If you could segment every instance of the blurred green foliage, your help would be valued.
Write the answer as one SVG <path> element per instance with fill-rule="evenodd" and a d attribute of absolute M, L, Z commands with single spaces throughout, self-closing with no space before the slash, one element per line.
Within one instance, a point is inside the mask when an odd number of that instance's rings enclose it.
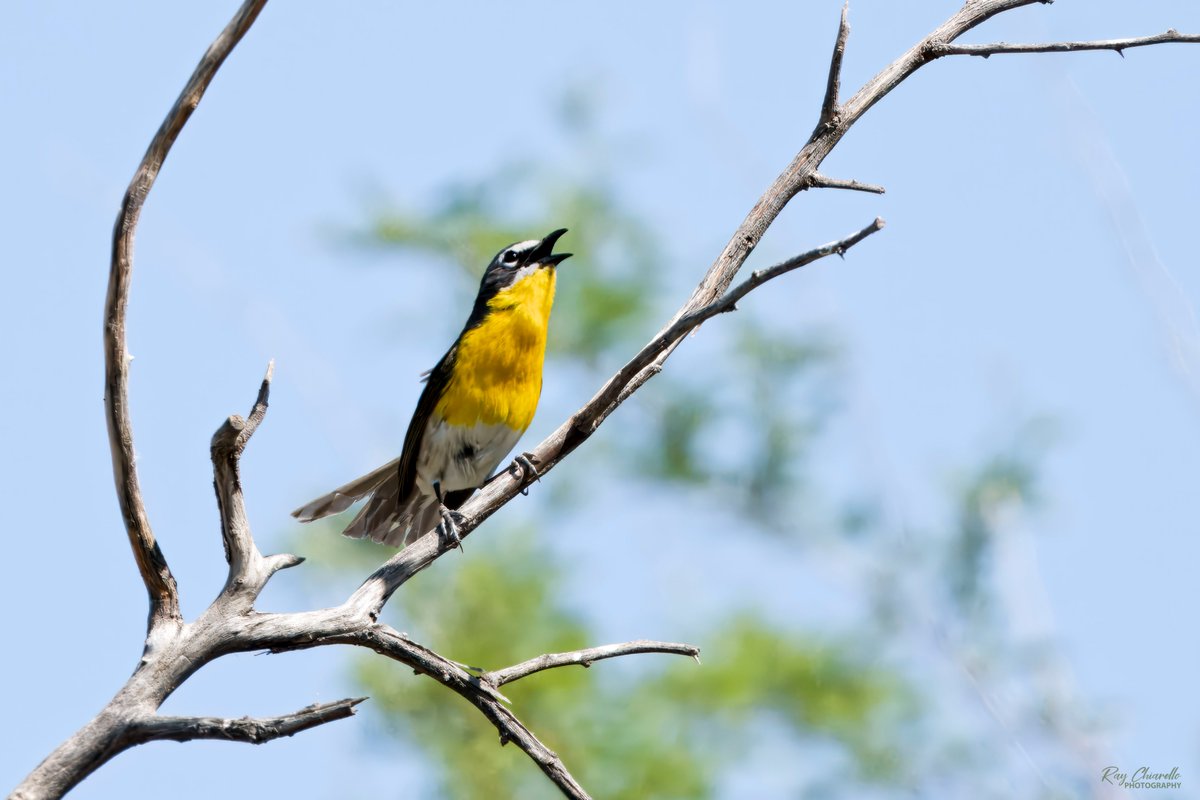
<path fill-rule="evenodd" d="M 988 560 L 993 551 L 995 537 L 1003 528 L 1003 516 L 1008 511 L 1036 506 L 1040 500 L 1037 465 L 1054 438 L 1056 428 L 1050 420 L 1037 417 L 1020 426 L 1006 447 L 987 458 L 966 476 L 957 492 L 961 499 L 954 541 L 947 549 L 946 575 L 950 577 L 949 593 L 959 612 L 967 616 L 983 613 L 990 593 L 980 582 L 988 573 Z"/>
<path fill-rule="evenodd" d="M 650 480 L 701 487 L 719 494 L 725 504 L 736 508 L 771 532 L 795 533 L 791 524 L 806 499 L 805 464 L 827 420 L 837 407 L 834 374 L 840 353 L 837 343 L 825 332 L 815 331 L 800 339 L 767 327 L 750 316 L 721 319 L 717 324 L 728 323 L 729 335 L 724 338 L 720 371 L 679 377 L 667 369 L 644 402 L 654 413 L 650 432 L 638 445 L 625 449 L 624 469 Z M 712 448 L 713 432 L 725 425 L 731 432 L 714 438 L 738 444 L 725 452 Z"/>

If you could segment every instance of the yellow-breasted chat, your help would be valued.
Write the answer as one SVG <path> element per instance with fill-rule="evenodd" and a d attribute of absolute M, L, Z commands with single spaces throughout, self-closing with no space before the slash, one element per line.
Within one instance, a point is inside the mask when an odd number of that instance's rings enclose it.
<path fill-rule="evenodd" d="M 553 253 L 554 244 L 567 230 L 559 228 L 542 239 L 519 242 L 500 250 L 485 270 L 472 311 L 461 334 L 427 376 L 399 458 L 297 509 L 292 515 L 304 523 L 343 511 L 365 497 L 368 501 L 346 528 L 343 534 L 399 547 L 438 527 L 455 542 L 458 536 L 455 510 L 483 485 L 530 425 L 540 396 L 547 329 L 555 292 L 556 268 L 570 253 Z M 527 457 L 516 460 L 522 470 L 534 470 Z"/>

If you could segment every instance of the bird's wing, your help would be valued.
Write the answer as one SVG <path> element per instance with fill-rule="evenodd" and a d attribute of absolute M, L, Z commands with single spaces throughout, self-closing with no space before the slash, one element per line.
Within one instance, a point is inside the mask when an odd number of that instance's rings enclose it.
<path fill-rule="evenodd" d="M 400 484 L 398 496 L 402 502 L 408 497 L 415 487 L 417 462 L 423 439 L 437 405 L 451 378 L 457 351 L 457 342 L 427 374 L 424 387 L 406 433 L 402 453 L 399 461 L 398 472 Z"/>

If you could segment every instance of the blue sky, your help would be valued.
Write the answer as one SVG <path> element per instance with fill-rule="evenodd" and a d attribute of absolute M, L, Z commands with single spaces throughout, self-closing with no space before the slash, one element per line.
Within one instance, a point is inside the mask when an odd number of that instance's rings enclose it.
<path fill-rule="evenodd" d="M 221 418 L 247 409 L 268 358 L 278 362 L 271 412 L 244 463 L 251 518 L 264 551 L 280 546 L 296 503 L 392 456 L 417 393 L 412 376 L 436 360 L 447 341 L 415 336 L 397 346 L 392 332 L 443 307 L 451 332 L 461 316 L 430 270 L 418 286 L 385 269 L 356 269 L 329 231 L 362 219 L 369 190 L 416 207 L 446 180 L 484 174 L 514 154 L 554 160 L 565 151 L 552 120 L 555 97 L 582 81 L 598 85 L 606 136 L 635 143 L 637 166 L 619 175 L 618 190 L 668 242 L 674 306 L 767 184 L 802 144 L 815 120 L 839 3 L 619 3 L 587 8 L 541 3 L 431 8 L 432 4 L 271 4 L 223 69 L 169 158 L 139 226 L 130 330 L 134 427 L 149 511 L 194 616 L 224 580 L 206 446 Z M 841 261 L 789 277 L 776 291 L 743 304 L 743 313 L 782 314 L 836 328 L 847 342 L 852 388 L 843 437 L 851 446 L 824 466 L 828 483 L 850 483 L 865 473 L 888 488 L 889 515 L 915 527 L 935 522 L 950 474 L 1021 414 L 1051 413 L 1064 432 L 1047 465 L 1045 513 L 1025 524 L 1041 581 L 1026 616 L 1058 641 L 1077 692 L 1111 728 L 1114 763 L 1198 771 L 1197 639 L 1183 611 L 1200 603 L 1197 478 L 1200 474 L 1200 268 L 1193 238 L 1200 183 L 1195 144 L 1200 125 L 1200 47 L 1178 45 L 1113 54 L 946 59 L 923 70 L 868 114 L 824 165 L 825 173 L 885 184 L 887 196 L 812 192 L 797 199 L 768 234 L 751 265 L 761 265 L 886 217 L 888 228 Z M 145 601 L 116 511 L 103 418 L 100 326 L 111 226 L 120 196 L 150 137 L 198 58 L 236 3 L 16 3 L 0 33 L 0 91 L 7 309 L 0 322 L 9 353 L 1 423 L 9 455 L 0 466 L 11 531 L 0 591 L 11 648 L 0 672 L 21 731 L 0 754 L 0 785 L 10 786 L 108 700 L 137 661 Z M 120 756 L 76 790 L 79 798 L 151 796 L 140 781 L 152 774 L 177 798 L 208 797 L 235 779 L 252 792 L 335 798 L 352 769 L 363 797 L 412 773 L 416 757 L 399 750 L 363 756 L 365 727 L 351 720 L 260 748 L 206 743 L 152 745 Z M 332 651 L 222 660 L 203 670 L 167 706 L 178 713 L 273 714 L 346 694 L 342 654 Z M 1059 2 L 1006 14 L 968 39 L 1022 41 L 1200 31 L 1200 8 L 1191 2 Z M 951 12 L 957 3 L 855 1 L 843 85 L 851 91 Z M 630 540 L 651 559 L 708 569 L 713 555 L 674 535 L 662 553 Z M 668 617 L 661 631 L 630 630 L 644 601 L 635 588 L 605 623 L 616 638 L 670 634 Z M 710 369 L 703 361 L 682 348 L 675 369 Z M 296 602 L 277 585 L 263 599 L 268 608 Z M 555 387 L 549 374 L 546 391 L 587 396 L 591 387 Z M 594 557 L 581 532 L 565 551 Z M 531 439 L 559 422 L 540 415 Z"/>

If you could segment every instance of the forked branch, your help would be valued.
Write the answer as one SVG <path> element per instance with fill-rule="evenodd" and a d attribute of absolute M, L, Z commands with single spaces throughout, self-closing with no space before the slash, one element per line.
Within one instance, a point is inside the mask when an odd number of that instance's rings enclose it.
<path fill-rule="evenodd" d="M 589 795 L 571 774 L 558 755 L 537 738 L 506 705 L 510 702 L 497 688 L 500 684 L 488 678 L 496 673 L 473 674 L 462 666 L 417 643 L 389 626 L 380 623 L 306 639 L 287 628 L 297 615 L 264 615 L 256 624 L 257 629 L 242 645 L 251 649 L 264 648 L 280 652 L 333 644 L 343 644 L 364 647 L 411 667 L 415 672 L 428 676 L 473 704 L 496 727 L 501 744 L 513 743 L 529 756 L 565 796 L 577 800 L 588 800 Z M 627 654 L 658 651 L 632 649 Z M 519 665 L 499 672 L 523 668 Z"/>
<path fill-rule="evenodd" d="M 249 610 L 271 576 L 279 570 L 299 565 L 305 559 L 291 554 L 277 554 L 264 558 L 255 545 L 248 521 L 240 475 L 240 458 L 250 439 L 264 418 L 267 410 L 274 365 L 273 360 L 269 365 L 249 416 L 231 415 L 214 434 L 211 445 L 211 456 L 214 468 L 214 485 L 221 522 L 222 539 L 229 568 L 228 577 L 220 598 L 223 602 L 236 603 L 244 613 Z"/>

